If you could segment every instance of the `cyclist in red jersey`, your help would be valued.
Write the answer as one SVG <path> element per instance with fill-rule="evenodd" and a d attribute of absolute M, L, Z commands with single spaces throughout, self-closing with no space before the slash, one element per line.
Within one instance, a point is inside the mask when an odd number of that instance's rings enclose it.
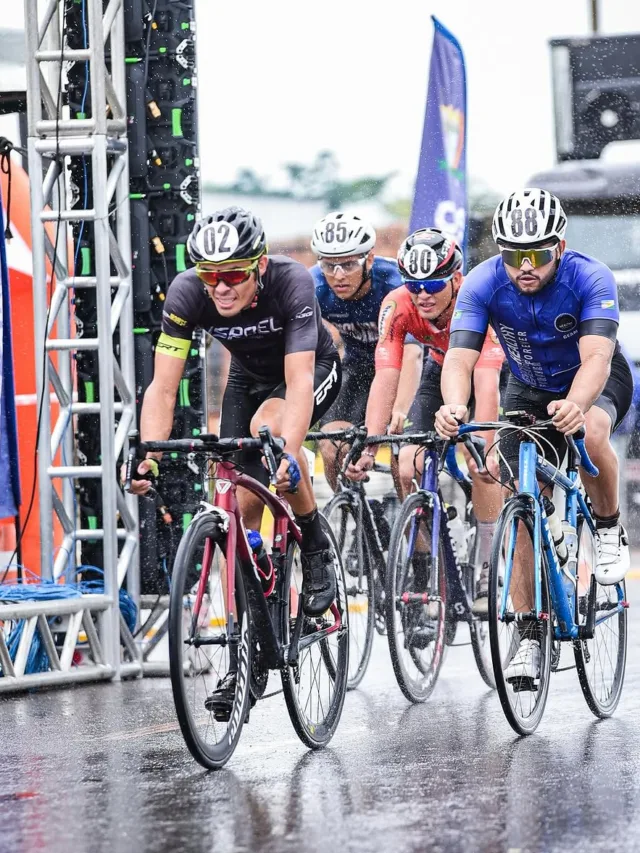
<path fill-rule="evenodd" d="M 457 244 L 436 228 L 417 230 L 405 240 L 398 254 L 398 262 L 404 285 L 386 297 L 382 304 L 379 317 L 379 335 L 375 359 L 376 374 L 370 392 L 366 415 L 366 426 L 370 434 L 382 434 L 390 424 L 402 363 L 406 336 L 410 335 L 430 350 L 424 359 L 419 390 L 408 413 L 408 429 L 412 431 L 433 430 L 436 413 L 442 404 L 440 377 L 445 354 L 449 345 L 450 329 L 457 295 L 463 281 L 463 255 Z M 478 527 L 478 565 L 482 567 L 477 583 L 474 611 L 486 612 L 489 555 L 494 528 L 501 502 L 500 486 L 487 475 L 479 475 L 472 460 L 467 460 L 473 479 L 473 501 Z M 492 329 L 487 337 L 474 374 L 475 416 L 477 420 L 497 420 L 499 405 L 499 376 L 504 356 Z M 403 446 L 399 459 L 399 481 L 403 499 L 411 491 L 413 480 L 421 476 L 423 454 L 414 446 Z M 373 466 L 376 448 L 370 448 L 347 473 L 354 480 L 362 479 Z M 499 468 L 492 453 L 487 460 L 488 469 L 497 477 Z"/>

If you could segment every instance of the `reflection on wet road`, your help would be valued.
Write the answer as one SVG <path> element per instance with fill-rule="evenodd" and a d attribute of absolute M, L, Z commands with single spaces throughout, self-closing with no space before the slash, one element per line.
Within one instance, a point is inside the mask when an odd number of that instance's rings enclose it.
<path fill-rule="evenodd" d="M 85 687 L 0 700 L 0 853 L 105 851 L 134 853 L 257 851 L 403 851 L 582 851 L 637 850 L 640 830 L 640 672 L 640 582 L 632 580 L 627 683 L 616 717 L 598 723 L 587 709 L 574 669 L 554 676 L 546 715 L 536 735 L 518 740 L 502 715 L 497 697 L 486 689 L 477 673 L 469 645 L 449 649 L 437 690 L 426 705 L 408 706 L 394 682 L 385 639 L 376 637 L 370 669 L 359 690 L 348 695 L 341 724 L 330 748 L 316 754 L 307 752 L 292 731 L 281 694 L 256 706 L 239 747 L 226 770 L 209 774 L 194 763 L 177 730 L 168 679 Z M 461 628 L 458 643 L 467 638 Z"/>

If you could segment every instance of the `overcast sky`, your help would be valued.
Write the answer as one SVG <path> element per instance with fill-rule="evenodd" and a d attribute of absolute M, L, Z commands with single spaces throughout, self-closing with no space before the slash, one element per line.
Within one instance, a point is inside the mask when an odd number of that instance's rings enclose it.
<path fill-rule="evenodd" d="M 274 175 L 286 161 L 311 162 L 320 149 L 334 150 L 345 178 L 399 172 L 391 188 L 398 195 L 409 195 L 415 176 L 421 138 L 432 35 L 431 13 L 458 37 L 466 56 L 468 83 L 468 163 L 470 173 L 501 192 L 523 183 L 531 173 L 554 164 L 554 142 L 549 37 L 589 34 L 589 0 L 433 0 L 324 0 L 315 3 L 302 0 L 197 0 L 201 166 L 204 180 L 227 183 L 245 166 L 264 176 Z M 602 33 L 640 32 L 640 3 L 635 0 L 599 0 Z M 19 26 L 23 4 L 4 4 L 2 26 Z"/>

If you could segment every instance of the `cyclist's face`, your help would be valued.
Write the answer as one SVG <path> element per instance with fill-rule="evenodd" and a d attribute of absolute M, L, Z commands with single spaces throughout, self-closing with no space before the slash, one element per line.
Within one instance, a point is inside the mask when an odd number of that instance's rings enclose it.
<path fill-rule="evenodd" d="M 543 266 L 534 267 L 529 259 L 524 259 L 519 268 L 503 263 L 508 276 L 520 291 L 526 294 L 535 294 L 547 285 L 556 272 L 557 263 L 564 251 L 566 244 L 564 240 L 555 245 L 556 250 L 554 259 Z M 545 248 L 555 246 L 550 242 L 538 248 Z"/>
<path fill-rule="evenodd" d="M 372 249 L 367 255 L 363 265 L 357 262 L 363 259 L 361 255 L 354 255 L 346 257 L 332 259 L 324 258 L 325 266 L 323 271 L 330 289 L 342 300 L 349 300 L 353 298 L 362 284 L 363 274 L 369 272 L 373 263 L 374 252 Z M 352 265 L 353 269 L 345 272 L 341 264 Z M 368 288 L 363 287 L 358 296 L 362 296 L 367 292 Z"/>
<path fill-rule="evenodd" d="M 411 293 L 410 297 L 420 317 L 423 319 L 431 321 L 435 320 L 452 305 L 453 296 L 459 287 L 462 281 L 462 274 L 458 271 L 442 291 L 433 294 L 423 291 L 418 294 Z"/>
<path fill-rule="evenodd" d="M 256 292 L 256 273 L 252 272 L 246 281 L 234 286 L 228 285 L 221 281 L 214 287 L 203 282 L 206 292 L 213 302 L 219 314 L 226 317 L 235 316 L 250 305 L 254 299 Z M 268 260 L 264 255 L 257 264 L 261 275 L 266 271 Z"/>

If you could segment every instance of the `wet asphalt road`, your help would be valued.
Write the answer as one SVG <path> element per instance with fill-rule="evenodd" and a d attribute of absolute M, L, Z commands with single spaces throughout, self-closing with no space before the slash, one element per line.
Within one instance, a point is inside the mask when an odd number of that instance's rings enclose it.
<path fill-rule="evenodd" d="M 487 690 L 476 671 L 470 646 L 450 648 L 436 691 L 426 705 L 409 706 L 395 685 L 385 639 L 377 637 L 369 672 L 358 691 L 348 695 L 340 727 L 329 749 L 310 754 L 294 735 L 281 694 L 256 706 L 234 757 L 223 771 L 208 774 L 191 759 L 178 732 L 167 678 L 81 687 L 0 700 L 0 853 L 102 851 L 136 853 L 254 851 L 448 851 L 637 851 L 640 845 L 640 580 L 629 583 L 630 629 L 626 687 L 615 718 L 596 722 L 583 700 L 575 670 L 554 675 L 546 715 L 536 735 L 519 740 L 505 721 L 496 696 Z"/>

